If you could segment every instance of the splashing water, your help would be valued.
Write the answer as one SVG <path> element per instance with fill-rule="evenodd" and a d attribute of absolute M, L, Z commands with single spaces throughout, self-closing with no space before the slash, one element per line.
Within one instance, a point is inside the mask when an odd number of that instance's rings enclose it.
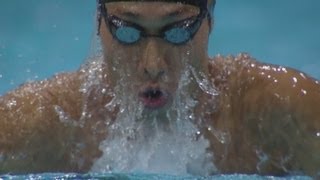
<path fill-rule="evenodd" d="M 107 138 L 102 141 L 99 148 L 104 154 L 94 162 L 91 172 L 106 173 L 151 173 L 177 175 L 209 175 L 219 173 L 213 162 L 214 158 L 212 153 L 207 151 L 210 145 L 208 140 L 204 137 L 200 129 L 204 128 L 222 144 L 227 146 L 230 142 L 230 135 L 228 131 L 222 131 L 206 123 L 204 116 L 211 113 L 214 108 L 215 102 L 206 104 L 212 107 L 207 111 L 201 111 L 202 115 L 196 115 L 194 110 L 201 105 L 198 100 L 194 95 L 190 96 L 189 85 L 195 83 L 201 92 L 212 98 L 210 101 L 214 100 L 219 93 L 203 72 L 198 72 L 191 66 L 186 64 L 182 72 L 178 86 L 171 107 L 166 111 L 154 111 L 146 110 L 143 105 L 139 100 L 136 94 L 132 92 L 138 85 L 128 81 L 127 77 L 133 74 L 122 69 L 119 74 L 123 75 L 117 82 L 116 86 L 111 88 L 104 84 L 104 79 L 107 75 L 103 69 L 105 65 L 103 57 L 92 59 L 83 70 L 88 78 L 80 89 L 85 94 L 90 94 L 98 89 L 98 93 L 95 93 L 95 99 L 99 99 L 106 94 L 113 98 L 101 107 L 96 107 L 96 109 L 100 108 L 105 112 L 118 112 L 114 120 L 107 119 L 108 117 L 104 116 L 105 119 L 98 119 L 97 122 L 107 123 L 107 128 L 98 131 L 107 131 Z M 83 126 L 90 115 L 90 111 L 85 103 L 80 121 L 75 121 L 71 119 L 58 107 L 55 108 L 58 113 L 61 121 L 73 126 Z M 260 161 L 257 165 L 258 171 L 269 158 L 263 151 L 256 151 Z"/>
<path fill-rule="evenodd" d="M 197 121 L 194 114 L 193 109 L 198 105 L 198 101 L 190 96 L 186 90 L 191 81 L 196 81 L 201 90 L 210 95 L 214 96 L 218 94 L 203 74 L 195 73 L 195 70 L 187 64 L 180 78 L 179 85 L 170 109 L 165 112 L 151 111 L 146 110 L 142 104 L 131 90 L 135 88 L 133 83 L 126 80 L 126 76 L 130 76 L 131 72 L 119 72 L 124 75 L 110 93 L 113 99 L 104 106 L 110 111 L 118 108 L 119 110 L 115 120 L 108 128 L 108 136 L 100 145 L 100 150 L 103 151 L 103 156 L 98 159 L 94 164 L 91 170 L 93 172 L 137 172 L 160 173 L 176 175 L 196 174 L 197 175 L 210 175 L 217 171 L 213 162 L 213 154 L 206 151 L 209 146 L 209 141 L 204 138 L 195 123 Z M 89 79 L 93 80 L 83 86 L 83 92 L 88 91 L 92 85 L 99 85 L 99 76 L 101 79 L 101 67 L 97 66 L 97 68 L 90 71 Z"/>

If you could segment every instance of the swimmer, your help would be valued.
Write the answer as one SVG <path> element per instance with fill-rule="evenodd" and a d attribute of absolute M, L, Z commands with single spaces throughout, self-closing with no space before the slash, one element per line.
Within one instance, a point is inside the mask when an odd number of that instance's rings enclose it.
<path fill-rule="evenodd" d="M 149 150 L 154 140 L 166 142 L 171 146 L 175 146 L 175 131 L 182 133 L 195 132 L 195 139 L 183 137 L 177 149 L 180 155 L 195 143 L 194 153 L 201 148 L 207 153 L 205 162 L 209 162 L 208 166 L 196 169 L 196 160 L 186 163 L 186 173 L 197 174 L 239 173 L 281 176 L 299 174 L 317 176 L 320 171 L 320 82 L 306 74 L 290 68 L 258 62 L 247 54 L 233 56 L 209 58 L 207 52 L 209 34 L 214 26 L 212 11 L 216 0 L 98 0 L 98 33 L 102 46 L 102 56 L 89 61 L 76 72 L 62 73 L 50 79 L 26 84 L 0 97 L 0 173 L 79 172 L 86 173 L 105 165 L 109 170 L 116 169 L 104 163 L 110 158 L 115 167 L 120 167 L 117 163 L 119 156 L 134 156 L 138 158 L 150 155 L 150 161 L 153 157 Z M 126 151 L 121 142 L 132 143 L 132 152 Z M 160 131 L 164 136 L 156 138 L 156 130 Z M 134 162 L 127 160 L 122 165 L 128 166 Z M 175 123 L 184 124 L 187 128 L 175 126 Z M 166 149 L 164 142 L 160 148 Z M 154 165 L 164 159 L 159 158 Z M 126 125 L 137 128 L 122 127 Z"/>

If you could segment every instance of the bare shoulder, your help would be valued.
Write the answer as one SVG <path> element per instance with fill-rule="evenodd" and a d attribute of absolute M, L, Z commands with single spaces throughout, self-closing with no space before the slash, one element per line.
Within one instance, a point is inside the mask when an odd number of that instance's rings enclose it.
<path fill-rule="evenodd" d="M 22 85 L 16 89 L 0 97 L 0 107 L 2 118 L 7 115 L 10 114 L 14 116 L 13 112 L 16 113 L 23 113 L 26 117 L 29 113 L 34 115 L 34 113 L 41 112 L 42 108 L 49 107 L 46 105 L 50 104 L 61 105 L 65 104 L 67 100 L 71 100 L 80 95 L 79 88 L 80 90 L 81 80 L 77 71 L 73 73 L 64 73 L 56 75 L 52 78 L 40 81 L 33 82 L 27 83 Z M 73 104 L 77 102 L 69 102 Z M 7 112 L 10 111 L 10 113 Z"/>
<path fill-rule="evenodd" d="M 50 158 L 46 157 L 49 151 L 57 154 L 51 153 L 54 156 L 62 156 L 59 153 L 59 143 L 58 139 L 61 139 L 63 129 L 57 109 L 62 108 L 67 111 L 69 116 L 76 118 L 79 114 L 79 108 L 82 102 L 81 101 L 79 89 L 81 84 L 78 72 L 73 73 L 66 73 L 57 75 L 50 79 L 41 81 L 24 84 L 15 90 L 9 92 L 0 98 L 0 154 L 2 158 L 0 161 L 0 172 L 26 172 L 37 168 L 30 164 L 42 164 L 36 169 L 41 170 L 45 170 L 59 163 L 57 162 L 50 162 Z M 51 157 L 55 160 L 59 158 Z M 44 143 L 49 141 L 51 143 Z"/>
<path fill-rule="evenodd" d="M 307 74 L 291 68 L 259 62 L 247 54 L 241 54 L 235 57 L 231 56 L 226 57 L 218 56 L 212 59 L 210 66 L 210 72 L 213 77 L 213 81 L 221 93 L 222 105 L 221 111 L 223 115 L 223 123 L 226 118 L 235 132 L 230 131 L 231 135 L 234 133 L 234 141 L 245 142 L 254 148 L 258 154 L 254 154 L 249 157 L 257 156 L 258 160 L 262 154 L 269 159 L 259 164 L 260 173 L 267 173 L 294 172 L 301 171 L 314 176 L 318 170 L 316 167 L 320 167 L 320 156 L 319 152 L 320 148 L 320 85 L 319 81 L 307 75 Z M 258 161 L 252 164 L 252 169 L 256 169 Z M 244 136 L 239 136 L 238 132 L 242 132 Z"/>
<path fill-rule="evenodd" d="M 259 92 L 259 94 L 270 93 L 276 96 L 279 95 L 294 95 L 298 97 L 303 97 L 307 95 L 319 96 L 320 90 L 320 81 L 300 71 L 291 68 L 278 65 L 269 64 L 260 62 L 255 59 L 249 55 L 244 53 L 237 56 L 226 56 L 228 57 L 218 56 L 214 57 L 210 62 L 210 72 L 216 76 L 221 73 L 231 86 L 242 89 L 247 92 L 249 89 L 252 93 L 254 91 Z"/>
<path fill-rule="evenodd" d="M 267 111 L 277 112 L 278 111 L 286 112 L 299 117 L 298 119 L 304 118 L 307 122 L 306 116 L 311 116 L 308 118 L 317 123 L 320 129 L 320 114 L 317 109 L 320 105 L 320 82 L 304 73 L 294 69 L 277 65 L 263 63 L 258 61 L 246 54 L 241 54 L 235 57 L 233 56 L 224 57 L 220 56 L 215 57 L 211 62 L 211 66 L 210 71 L 214 78 L 224 82 L 224 86 L 228 86 L 228 91 L 225 92 L 234 98 L 238 103 L 232 103 L 237 104 L 241 103 L 247 107 L 252 113 L 256 112 Z"/>

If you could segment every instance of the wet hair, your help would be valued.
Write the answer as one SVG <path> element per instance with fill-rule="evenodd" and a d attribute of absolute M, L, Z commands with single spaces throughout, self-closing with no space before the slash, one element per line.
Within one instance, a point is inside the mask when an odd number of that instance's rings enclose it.
<path fill-rule="evenodd" d="M 98 12 L 97 16 L 98 24 L 98 33 L 99 35 L 99 30 L 101 23 L 101 14 L 100 9 L 101 11 L 101 5 L 109 2 L 130 1 L 143 1 L 148 2 L 152 1 L 167 2 L 174 2 L 186 4 L 194 5 L 204 9 L 205 8 L 209 11 L 209 15 L 208 17 L 210 24 L 209 22 L 210 28 L 210 32 L 211 30 L 212 22 L 212 18 L 214 10 L 215 4 L 216 4 L 216 0 L 97 0 L 97 6 Z"/>

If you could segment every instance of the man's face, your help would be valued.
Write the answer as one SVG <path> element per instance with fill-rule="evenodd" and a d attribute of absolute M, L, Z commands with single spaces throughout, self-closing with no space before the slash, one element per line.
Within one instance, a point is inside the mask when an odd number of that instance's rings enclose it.
<path fill-rule="evenodd" d="M 146 107 L 153 110 L 165 107 L 169 107 L 181 83 L 181 79 L 190 66 L 197 72 L 207 73 L 207 45 L 209 29 L 209 25 L 206 17 L 202 22 L 200 27 L 192 39 L 182 44 L 177 45 L 155 35 L 161 34 L 161 30 L 170 25 L 198 15 L 200 11 L 199 7 L 177 3 L 161 2 L 113 2 L 105 4 L 107 10 L 107 14 L 114 16 L 126 22 L 133 23 L 143 30 L 147 36 L 144 36 L 135 43 L 127 44 L 122 43 L 112 35 L 109 29 L 110 24 L 106 24 L 103 18 L 101 22 L 100 31 L 103 46 L 103 50 L 108 71 L 107 74 L 113 87 L 120 83 L 124 87 L 132 94 Z M 192 92 L 197 86 L 193 79 L 187 86 L 186 91 Z"/>

